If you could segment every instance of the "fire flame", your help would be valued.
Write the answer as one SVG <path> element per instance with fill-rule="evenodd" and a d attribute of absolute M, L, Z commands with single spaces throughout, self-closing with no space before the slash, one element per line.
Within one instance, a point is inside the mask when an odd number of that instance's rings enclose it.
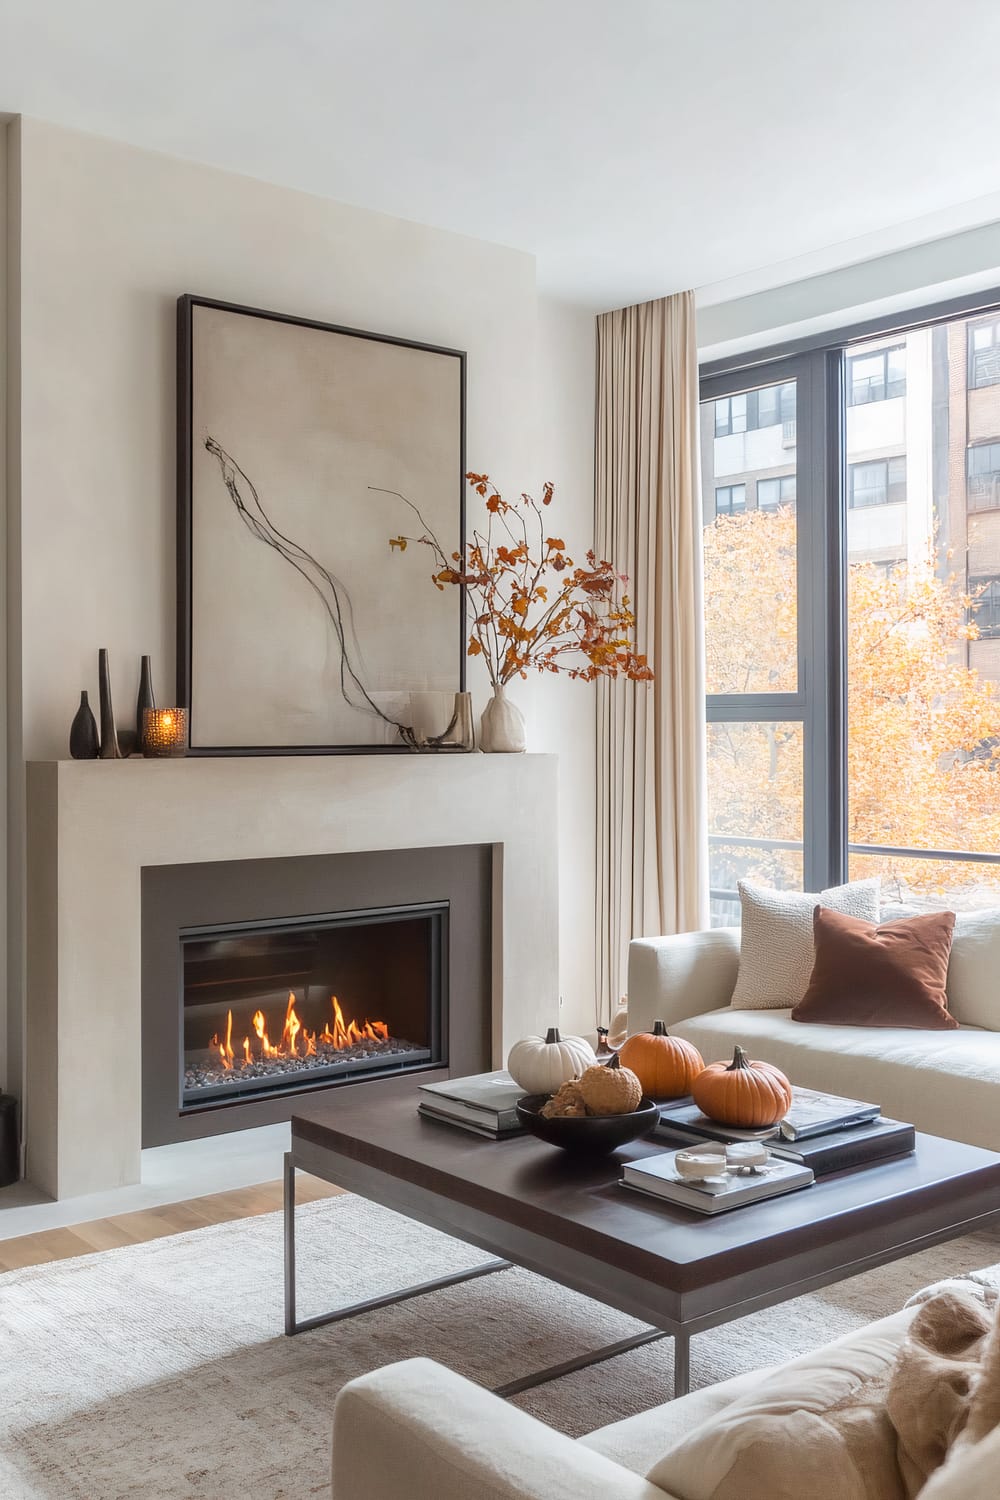
<path fill-rule="evenodd" d="M 317 1043 L 337 1049 L 345 1049 L 364 1041 L 383 1042 L 389 1039 L 389 1025 L 380 1021 L 371 1022 L 366 1019 L 361 1027 L 353 1019 L 346 1023 L 337 996 L 331 996 L 332 1030 L 329 1021 L 319 1034 L 303 1026 L 295 1010 L 295 995 L 290 990 L 280 1040 L 276 1045 L 270 1042 L 267 1021 L 261 1009 L 257 1009 L 252 1019 L 255 1042 L 248 1036 L 244 1037 L 239 1068 L 250 1066 L 261 1059 L 317 1055 Z M 226 1071 L 232 1071 L 236 1061 L 232 1041 L 233 1016 L 231 1009 L 228 1013 L 225 1041 L 216 1033 L 209 1044 Z"/>

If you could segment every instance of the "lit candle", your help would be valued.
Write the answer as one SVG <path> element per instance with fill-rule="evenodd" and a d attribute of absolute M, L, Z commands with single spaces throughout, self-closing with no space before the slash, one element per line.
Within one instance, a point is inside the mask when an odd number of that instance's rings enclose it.
<path fill-rule="evenodd" d="M 187 747 L 187 712 L 185 708 L 174 707 L 161 709 L 149 708 L 144 709 L 143 730 L 143 753 L 147 758 L 185 756 Z"/>

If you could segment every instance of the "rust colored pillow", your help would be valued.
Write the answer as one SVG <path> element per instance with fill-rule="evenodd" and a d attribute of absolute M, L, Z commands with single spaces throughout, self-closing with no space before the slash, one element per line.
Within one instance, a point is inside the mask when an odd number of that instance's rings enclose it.
<path fill-rule="evenodd" d="M 945 987 L 955 919 L 954 912 L 933 912 L 877 925 L 818 905 L 813 915 L 815 960 L 807 992 L 791 1012 L 794 1021 L 842 1025 L 928 1029 L 956 1029 L 959 1023 L 948 1013 Z"/>

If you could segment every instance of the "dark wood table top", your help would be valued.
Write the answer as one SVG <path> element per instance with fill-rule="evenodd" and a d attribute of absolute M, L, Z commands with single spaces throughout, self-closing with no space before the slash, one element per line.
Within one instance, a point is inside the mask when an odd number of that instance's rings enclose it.
<path fill-rule="evenodd" d="M 670 1149 L 649 1138 L 634 1143 L 607 1157 L 579 1160 L 525 1134 L 498 1142 L 417 1115 L 418 1090 L 409 1080 L 392 1095 L 345 1089 L 334 1101 L 304 1107 L 291 1120 L 293 1141 L 310 1142 L 354 1163 L 603 1262 L 618 1269 L 683 1292 L 798 1258 L 821 1246 L 826 1258 L 837 1240 L 855 1246 L 860 1234 L 873 1250 L 902 1252 L 928 1230 L 962 1226 L 1000 1208 L 1000 1156 L 982 1148 L 919 1134 L 914 1154 L 819 1178 L 811 1187 L 711 1217 L 652 1199 L 618 1185 L 622 1164 Z"/>

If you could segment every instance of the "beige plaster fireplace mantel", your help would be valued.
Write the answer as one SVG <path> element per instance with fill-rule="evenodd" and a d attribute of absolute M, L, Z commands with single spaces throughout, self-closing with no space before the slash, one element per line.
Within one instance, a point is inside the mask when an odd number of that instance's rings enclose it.
<path fill-rule="evenodd" d="M 28 1177 L 58 1198 L 140 1181 L 141 871 L 148 866 L 462 844 L 491 844 L 496 849 L 493 912 L 493 1053 L 498 1066 L 515 1038 L 551 1022 L 558 1004 L 557 761 L 554 756 L 454 755 L 222 758 L 31 763 L 28 768 L 27 1057 L 25 1120 Z"/>

